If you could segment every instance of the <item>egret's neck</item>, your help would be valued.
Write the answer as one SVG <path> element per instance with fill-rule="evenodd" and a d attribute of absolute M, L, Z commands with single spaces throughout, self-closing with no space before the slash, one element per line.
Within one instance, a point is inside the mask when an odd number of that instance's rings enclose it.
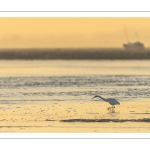
<path fill-rule="evenodd" d="M 100 96 L 99 96 L 102 100 L 107 101 L 106 99 Z"/>

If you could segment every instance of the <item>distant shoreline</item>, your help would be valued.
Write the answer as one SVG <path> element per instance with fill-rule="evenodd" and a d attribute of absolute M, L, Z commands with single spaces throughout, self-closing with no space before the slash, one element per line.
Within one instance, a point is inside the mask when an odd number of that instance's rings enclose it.
<path fill-rule="evenodd" d="M 75 60 L 75 59 L 79 60 L 98 59 L 124 59 L 122 60 L 131 59 L 150 59 L 150 48 L 148 48 L 144 50 L 126 50 L 122 48 L 84 48 L 74 49 L 76 48 L 68 49 L 70 48 L 64 49 L 58 49 L 60 48 L 54 49 L 44 49 L 40 48 L 38 49 L 0 49 L 0 59 L 9 60 L 14 60 L 18 59 L 23 60 L 40 60 L 38 59 L 45 60 L 49 60 L 62 59 L 67 60 L 71 59 Z"/>

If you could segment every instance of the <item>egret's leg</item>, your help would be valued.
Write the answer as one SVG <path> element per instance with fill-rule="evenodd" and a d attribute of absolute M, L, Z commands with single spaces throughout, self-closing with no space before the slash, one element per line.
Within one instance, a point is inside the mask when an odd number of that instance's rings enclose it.
<path fill-rule="evenodd" d="M 113 106 L 112 104 L 111 111 L 112 112 L 114 107 Z"/>
<path fill-rule="evenodd" d="M 112 107 L 108 107 L 107 110 L 110 110 L 111 108 Z"/>
<path fill-rule="evenodd" d="M 112 111 L 112 107 L 109 107 L 107 108 L 110 114 Z"/>
<path fill-rule="evenodd" d="M 112 113 L 115 113 L 115 106 L 113 104 L 112 109 Z"/>
<path fill-rule="evenodd" d="M 112 113 L 115 113 L 115 109 L 113 107 Z"/>
<path fill-rule="evenodd" d="M 109 108 L 111 108 L 110 111 L 112 114 L 112 107 Z"/>

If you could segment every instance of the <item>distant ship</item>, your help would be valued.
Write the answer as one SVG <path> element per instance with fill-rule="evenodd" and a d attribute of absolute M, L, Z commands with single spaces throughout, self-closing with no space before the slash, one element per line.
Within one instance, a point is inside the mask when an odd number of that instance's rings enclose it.
<path fill-rule="evenodd" d="M 145 49 L 144 44 L 138 41 L 133 43 L 128 42 L 127 44 L 123 44 L 123 47 L 128 50 L 144 50 Z"/>
<path fill-rule="evenodd" d="M 128 50 L 144 50 L 145 48 L 144 44 L 140 42 L 139 42 L 138 38 L 139 40 L 137 33 L 134 34 L 136 34 L 137 42 L 132 42 L 134 43 L 129 42 L 128 34 L 127 33 L 126 28 L 124 28 L 125 33 L 126 37 L 126 38 L 128 42 L 127 44 L 123 44 L 123 47 Z"/>

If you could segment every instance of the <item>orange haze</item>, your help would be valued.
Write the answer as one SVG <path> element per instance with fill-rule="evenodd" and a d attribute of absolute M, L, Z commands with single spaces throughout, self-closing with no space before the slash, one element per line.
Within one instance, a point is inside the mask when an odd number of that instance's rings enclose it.
<path fill-rule="evenodd" d="M 122 47 L 123 43 L 127 42 L 127 38 L 125 37 L 124 30 L 124 26 L 126 26 L 130 42 L 135 42 L 133 41 L 139 40 L 145 44 L 145 46 L 150 47 L 150 41 L 149 43 L 150 35 L 150 18 L 0 18 L 0 48 L 66 48 L 64 47 L 72 48 L 95 47 Z M 138 37 L 135 36 L 136 31 L 138 33 Z"/>

